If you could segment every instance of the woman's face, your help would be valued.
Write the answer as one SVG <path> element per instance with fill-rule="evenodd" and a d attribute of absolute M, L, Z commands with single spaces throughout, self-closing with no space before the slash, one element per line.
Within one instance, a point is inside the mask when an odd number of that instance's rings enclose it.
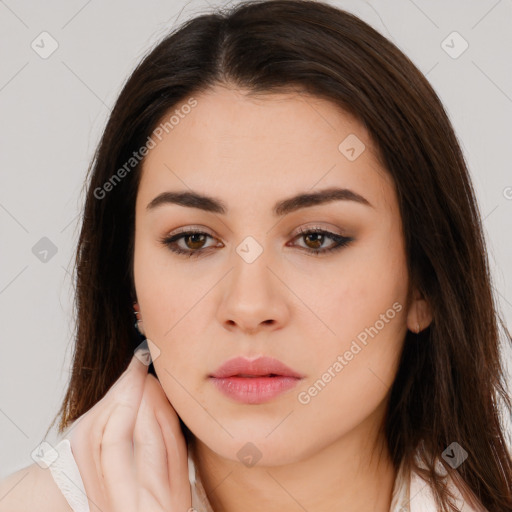
<path fill-rule="evenodd" d="M 407 328 L 408 302 L 408 279 L 400 215 L 392 180 L 378 164 L 368 133 L 363 126 L 329 102 L 307 95 L 270 95 L 251 100 L 240 91 L 217 87 L 177 106 L 172 128 L 161 130 L 145 160 L 137 198 L 134 266 L 135 286 L 146 335 L 158 348 L 152 351 L 156 373 L 173 407 L 195 436 L 217 454 L 236 461 L 249 451 L 268 465 L 284 464 L 311 455 L 355 431 L 372 433 L 382 421 L 388 392 L 396 373 L 399 356 Z M 253 359 L 260 355 L 276 358 L 303 377 L 295 380 L 279 378 L 278 382 L 292 382 L 292 387 L 277 395 L 249 395 L 242 399 L 223 393 L 210 376 L 226 361 L 237 356 Z M 210 202 L 194 200 L 187 204 L 163 201 L 148 209 L 148 205 L 163 192 L 199 194 L 211 198 Z M 328 201 L 305 200 L 289 201 L 296 195 L 315 194 L 328 189 L 351 190 Z M 161 240 L 191 229 L 201 233 L 177 238 L 167 246 Z M 194 253 L 192 257 L 172 252 L 171 248 Z M 249 376 L 223 382 L 244 381 L 250 387 Z M 348 243 L 328 253 L 340 240 Z M 316 229 L 330 234 L 302 233 Z M 211 206 L 218 201 L 225 210 Z"/>

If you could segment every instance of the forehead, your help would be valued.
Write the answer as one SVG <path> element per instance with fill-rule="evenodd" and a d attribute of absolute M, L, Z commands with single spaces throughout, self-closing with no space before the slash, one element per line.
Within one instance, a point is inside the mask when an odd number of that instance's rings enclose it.
<path fill-rule="evenodd" d="M 361 194 L 378 207 L 378 203 L 389 205 L 392 201 L 393 189 L 390 177 L 379 165 L 375 148 L 367 131 L 361 123 L 331 102 L 303 93 L 296 92 L 251 96 L 245 91 L 218 86 L 211 90 L 187 98 L 163 116 L 159 138 L 152 137 L 156 143 L 144 159 L 137 201 L 146 204 L 157 194 L 165 190 L 185 190 L 190 189 L 223 198 L 230 207 L 247 208 L 253 203 L 264 207 L 263 201 L 273 204 L 276 200 L 294 193 L 333 186 L 349 188 Z M 174 122 L 164 125 L 172 116 Z"/>

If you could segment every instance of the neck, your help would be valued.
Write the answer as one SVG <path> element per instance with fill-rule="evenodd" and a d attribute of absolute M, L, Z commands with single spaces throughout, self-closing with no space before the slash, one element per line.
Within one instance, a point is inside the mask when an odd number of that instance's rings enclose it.
<path fill-rule="evenodd" d="M 215 512 L 276 512 L 286 510 L 317 512 L 328 510 L 341 510 L 345 512 L 389 512 L 396 473 L 391 461 L 383 435 L 376 432 L 372 435 L 370 429 L 361 424 L 357 428 L 310 455 L 290 464 L 275 466 L 262 466 L 258 464 L 249 468 L 240 462 L 219 456 L 197 438 L 191 444 L 197 475 Z"/>

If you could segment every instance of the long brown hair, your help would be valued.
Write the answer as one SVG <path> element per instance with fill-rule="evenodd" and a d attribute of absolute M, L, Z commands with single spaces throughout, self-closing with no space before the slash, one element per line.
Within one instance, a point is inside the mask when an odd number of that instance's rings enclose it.
<path fill-rule="evenodd" d="M 322 2 L 306 0 L 256 0 L 198 16 L 182 24 L 144 57 L 124 86 L 112 112 L 88 172 L 83 220 L 76 255 L 76 341 L 71 379 L 59 413 L 59 433 L 98 402 L 125 369 L 141 339 L 133 327 L 132 301 L 135 297 L 132 268 L 135 207 L 141 164 L 125 167 L 136 150 L 143 146 L 162 118 L 179 103 L 222 82 L 256 94 L 292 90 L 305 92 L 330 101 L 356 117 L 368 130 L 378 149 L 381 163 L 394 179 L 402 219 L 411 283 L 419 289 L 432 307 L 433 322 L 417 337 L 408 331 L 391 395 L 384 427 L 395 469 L 402 464 L 417 471 L 431 483 L 440 510 L 454 510 L 435 460 L 439 460 L 447 472 L 468 488 L 490 512 L 512 511 L 512 465 L 499 415 L 500 408 L 511 409 L 499 348 L 499 325 L 508 344 L 512 341 L 495 303 L 480 216 L 466 164 L 454 132 L 440 100 L 424 76 L 398 48 L 356 16 Z M 439 456 L 454 440 L 470 454 L 456 471 Z M 122 179 L 113 179 L 118 170 L 125 165 Z M 423 470 L 413 457 L 418 452 Z"/>

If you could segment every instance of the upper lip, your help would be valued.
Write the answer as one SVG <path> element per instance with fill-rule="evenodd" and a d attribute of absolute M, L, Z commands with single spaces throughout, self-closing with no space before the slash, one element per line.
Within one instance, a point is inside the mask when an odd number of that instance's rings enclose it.
<path fill-rule="evenodd" d="M 299 378 L 304 376 L 290 368 L 280 361 L 271 357 L 262 356 L 252 360 L 244 357 L 236 357 L 228 360 L 221 365 L 210 377 L 221 378 L 236 376 L 242 376 L 246 375 L 257 376 L 275 375 Z"/>

